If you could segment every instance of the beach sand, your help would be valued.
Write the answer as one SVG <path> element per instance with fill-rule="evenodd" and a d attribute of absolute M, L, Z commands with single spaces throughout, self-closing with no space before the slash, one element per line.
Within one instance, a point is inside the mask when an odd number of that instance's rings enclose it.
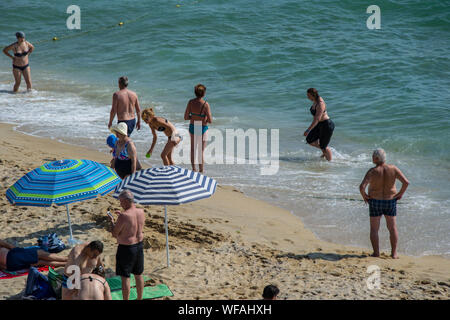
<path fill-rule="evenodd" d="M 450 260 L 439 256 L 412 257 L 401 255 L 399 260 L 390 259 L 388 251 L 379 258 L 368 257 L 372 250 L 351 247 L 322 241 L 304 227 L 300 219 L 289 212 L 266 203 L 246 196 L 233 187 L 219 186 L 212 198 L 178 206 L 168 206 L 170 255 L 171 267 L 166 267 L 164 223 L 164 208 L 160 206 L 143 206 L 147 215 L 144 233 L 145 257 L 145 274 L 151 277 L 154 283 L 166 283 L 175 295 L 169 299 L 260 299 L 263 288 L 269 284 L 276 284 L 280 290 L 279 299 L 448 299 L 450 290 Z M 39 236 L 55 232 L 66 242 L 69 234 L 65 206 L 55 206 L 47 208 L 29 207 L 15 207 L 10 205 L 5 195 L 7 189 L 24 174 L 48 161 L 63 159 L 90 159 L 109 165 L 109 154 L 18 133 L 8 124 L 0 124 L 0 238 L 19 246 L 35 245 Z M 108 230 L 109 226 L 106 211 L 120 210 L 119 202 L 110 195 L 69 205 L 75 238 L 85 241 L 101 240 L 105 247 L 103 255 L 105 267 L 115 269 L 116 242 Z M 0 299 L 11 299 L 25 288 L 26 276 L 0 281 Z M 380 267 L 381 289 L 368 289 L 367 280 L 372 274 L 366 271 L 372 264 Z M 69 250 L 64 250 L 61 255 L 69 254 Z"/>

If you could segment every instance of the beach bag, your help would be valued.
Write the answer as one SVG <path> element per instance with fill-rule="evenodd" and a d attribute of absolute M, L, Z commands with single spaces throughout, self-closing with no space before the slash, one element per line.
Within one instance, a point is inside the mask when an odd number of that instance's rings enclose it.
<path fill-rule="evenodd" d="M 38 239 L 38 244 L 41 248 L 41 249 L 50 253 L 58 253 L 66 249 L 66 247 L 62 240 L 60 240 L 56 234 L 57 233 L 51 233 L 53 234 L 46 235 Z"/>
<path fill-rule="evenodd" d="M 37 268 L 31 267 L 28 274 L 25 291 L 24 296 L 29 299 L 30 298 L 37 300 L 46 300 L 50 298 L 55 298 L 55 295 L 51 287 L 47 277 L 39 272 Z"/>

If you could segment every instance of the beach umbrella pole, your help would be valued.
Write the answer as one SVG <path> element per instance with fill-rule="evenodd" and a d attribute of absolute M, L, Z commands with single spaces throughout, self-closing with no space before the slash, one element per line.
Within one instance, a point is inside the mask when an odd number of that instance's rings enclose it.
<path fill-rule="evenodd" d="M 168 229 L 167 212 L 167 207 L 168 206 L 164 205 L 165 211 L 165 223 L 166 241 L 166 247 L 167 263 L 167 267 L 170 267 L 169 256 L 169 250 L 168 233 Z"/>
<path fill-rule="evenodd" d="M 69 208 L 67 204 L 66 205 L 66 209 L 68 221 L 70 234 L 70 238 L 69 238 L 68 242 L 70 246 L 73 246 L 79 243 L 79 241 L 78 241 L 73 238 L 71 222 L 70 217 Z"/>

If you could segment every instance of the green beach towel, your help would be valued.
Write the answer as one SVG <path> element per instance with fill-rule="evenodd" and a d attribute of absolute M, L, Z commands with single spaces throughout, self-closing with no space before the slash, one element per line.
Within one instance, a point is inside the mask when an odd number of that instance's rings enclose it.
<path fill-rule="evenodd" d="M 166 284 L 160 284 L 155 286 L 150 286 L 144 287 L 143 295 L 143 299 L 152 299 L 159 298 L 167 296 L 173 296 L 173 294 L 170 290 Z M 107 280 L 111 290 L 112 300 L 123 300 L 122 292 L 121 287 L 121 276 L 116 276 L 111 278 L 105 279 Z M 137 291 L 135 287 L 135 281 L 134 277 L 130 277 L 130 293 L 129 300 L 137 300 Z M 144 275 L 144 281 L 150 280 L 150 278 Z"/>
<path fill-rule="evenodd" d="M 167 286 L 168 285 L 162 284 L 160 284 L 155 286 L 149 287 L 144 287 L 143 296 L 144 300 L 148 299 L 152 299 L 159 298 L 167 296 L 173 296 L 173 294 Z M 117 291 L 111 292 L 112 298 L 112 300 L 123 300 L 122 291 L 121 290 Z M 129 300 L 136 300 L 137 298 L 137 292 L 136 288 L 132 288 L 131 287 L 130 292 Z"/>

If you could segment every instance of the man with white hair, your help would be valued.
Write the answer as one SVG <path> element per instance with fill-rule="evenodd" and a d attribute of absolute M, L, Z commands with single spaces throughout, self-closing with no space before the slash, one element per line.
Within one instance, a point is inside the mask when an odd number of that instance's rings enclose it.
<path fill-rule="evenodd" d="M 121 206 L 125 211 L 122 212 L 118 211 L 115 212 L 118 216 L 116 223 L 112 217 L 111 220 L 113 226 L 112 231 L 112 235 L 117 239 L 118 245 L 116 256 L 116 274 L 122 277 L 122 286 L 123 300 L 128 300 L 130 292 L 130 276 L 131 272 L 135 276 L 138 300 L 141 300 L 143 295 L 144 282 L 142 274 L 144 270 L 143 237 L 143 230 L 145 219 L 144 211 L 135 207 L 133 194 L 129 190 L 125 190 L 120 193 L 118 198 Z"/>
<path fill-rule="evenodd" d="M 370 223 L 370 238 L 373 249 L 373 257 L 380 257 L 378 232 L 380 225 L 381 216 L 384 215 L 386 219 L 386 223 L 390 234 L 391 250 L 391 258 L 398 259 L 397 251 L 398 233 L 396 223 L 396 207 L 397 201 L 401 199 L 409 184 L 409 182 L 400 170 L 396 166 L 386 164 L 386 155 L 384 149 L 376 149 L 373 153 L 372 159 L 376 167 L 370 169 L 366 174 L 360 186 L 360 191 L 365 203 L 369 203 Z M 401 190 L 397 192 L 395 184 L 397 178 L 402 184 Z M 365 188 L 369 186 L 367 195 Z"/>

